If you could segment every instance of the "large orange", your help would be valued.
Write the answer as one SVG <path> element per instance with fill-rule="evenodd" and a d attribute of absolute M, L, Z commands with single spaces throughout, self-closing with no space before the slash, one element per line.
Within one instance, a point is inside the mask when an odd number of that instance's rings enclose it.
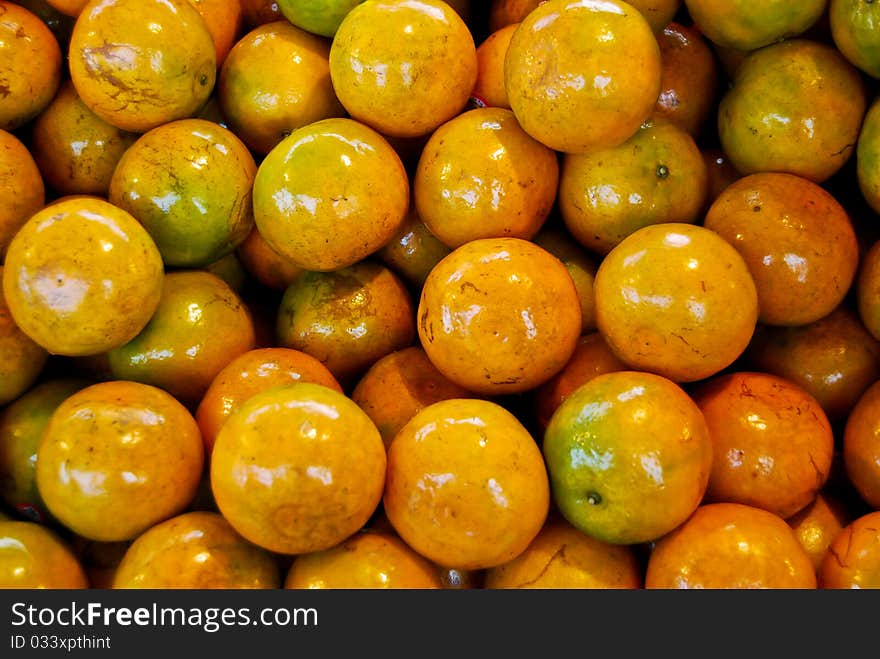
<path fill-rule="evenodd" d="M 27 147 L 13 134 L 0 129 L 0 195 L 5 201 L 0 207 L 0 264 L 2 264 L 7 248 L 13 237 L 29 218 L 43 207 L 45 200 L 45 189 L 41 172 Z"/>
<path fill-rule="evenodd" d="M 56 533 L 47 528 L 32 522 L 8 521 L 0 521 L 0 588 L 29 589 L 82 589 L 90 587 L 81 565 L 71 550 Z"/>
<path fill-rule="evenodd" d="M 828 589 L 880 589 L 880 512 L 873 512 L 859 517 L 841 531 L 830 545 L 823 561 L 820 572 L 820 587 Z"/>
<path fill-rule="evenodd" d="M 874 383 L 860 398 L 850 413 L 846 421 L 843 443 L 843 455 L 846 472 L 850 483 L 867 503 L 874 509 L 880 509 L 880 383 Z"/>

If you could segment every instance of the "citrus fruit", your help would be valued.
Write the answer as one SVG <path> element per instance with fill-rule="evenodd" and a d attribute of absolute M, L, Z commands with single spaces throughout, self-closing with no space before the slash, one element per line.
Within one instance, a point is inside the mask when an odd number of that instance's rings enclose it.
<path fill-rule="evenodd" d="M 89 587 L 88 581 L 80 563 L 68 547 L 54 531 L 32 522 L 10 521 L 0 521 L 0 588 L 29 589 L 84 589 Z"/>
<path fill-rule="evenodd" d="M 42 371 L 48 359 L 47 352 L 22 331 L 13 320 L 2 289 L 0 289 L 0 405 L 4 405 L 14 400 L 30 388 Z M 4 276 L 4 267 L 0 265 L 0 277 Z"/>
<path fill-rule="evenodd" d="M 215 57 L 218 67 L 222 65 L 231 48 L 237 40 L 242 24 L 242 10 L 239 0 L 188 0 L 202 17 L 215 45 Z"/>
<path fill-rule="evenodd" d="M 858 312 L 864 326 L 876 340 L 880 340 L 880 241 L 876 241 L 866 252 L 863 256 L 855 288 Z"/>
<path fill-rule="evenodd" d="M 489 18 L 489 27 L 490 31 L 494 32 L 506 26 L 520 22 L 544 0 L 492 0 Z"/>
<path fill-rule="evenodd" d="M 267 288 L 283 291 L 304 271 L 273 250 L 255 227 L 238 247 L 237 254 L 243 266 L 251 277 Z"/>
<path fill-rule="evenodd" d="M 821 566 L 819 583 L 823 589 L 880 589 L 880 512 L 873 512 L 862 516 L 852 522 L 837 535 L 828 549 Z"/>
<path fill-rule="evenodd" d="M 858 137 L 856 151 L 857 156 L 856 165 L 857 180 L 864 199 L 875 212 L 880 212 L 880 168 L 880 104 L 873 102 L 865 115 Z"/>
<path fill-rule="evenodd" d="M 843 457 L 848 480 L 865 501 L 874 509 L 880 509 L 880 385 L 874 382 L 860 398 L 847 418 L 843 440 Z"/>
<path fill-rule="evenodd" d="M 41 172 L 27 147 L 13 134 L 0 129 L 0 195 L 5 200 L 0 209 L 0 264 L 13 237 L 31 216 L 43 208 L 45 200 L 45 189 Z"/>
<path fill-rule="evenodd" d="M 375 256 L 413 286 L 420 289 L 430 272 L 437 263 L 451 252 L 450 248 L 434 236 L 418 216 L 414 203 L 411 203 L 405 220 L 396 234 Z"/>
<path fill-rule="evenodd" d="M 278 0 L 279 11 L 293 24 L 307 31 L 326 37 L 333 37 L 342 21 L 349 12 L 364 0 Z"/>
<path fill-rule="evenodd" d="M 254 28 L 267 23 L 275 22 L 285 19 L 279 8 L 277 0 L 239 0 L 242 10 L 243 17 L 245 25 L 251 28 Z"/>
<path fill-rule="evenodd" d="M 709 193 L 707 198 L 706 211 L 710 206 L 717 199 L 726 188 L 741 177 L 741 176 L 730 163 L 729 159 L 720 149 L 710 148 L 702 151 L 707 167 Z"/>
<path fill-rule="evenodd" d="M 564 230 L 546 226 L 534 237 L 533 242 L 560 260 L 566 268 L 575 285 L 580 301 L 582 320 L 582 332 L 593 332 L 596 328 L 594 291 L 593 291 L 595 275 L 598 267 L 598 261 L 580 245 Z"/>
<path fill-rule="evenodd" d="M 797 538 L 810 557 L 817 572 L 821 569 L 824 558 L 832 542 L 849 521 L 848 515 L 841 503 L 825 494 L 820 493 L 811 504 L 786 521 L 794 531 Z"/>
<path fill-rule="evenodd" d="M 472 94 L 479 104 L 491 107 L 510 108 L 505 85 L 505 58 L 513 35 L 519 24 L 513 23 L 491 33 L 476 49 L 478 68 L 477 78 Z"/>
<path fill-rule="evenodd" d="M 828 11 L 831 32 L 835 46 L 850 62 L 869 75 L 875 78 L 880 77 L 880 40 L 876 32 L 876 26 L 880 18 L 880 8 L 874 5 L 873 0 L 830 0 Z"/>

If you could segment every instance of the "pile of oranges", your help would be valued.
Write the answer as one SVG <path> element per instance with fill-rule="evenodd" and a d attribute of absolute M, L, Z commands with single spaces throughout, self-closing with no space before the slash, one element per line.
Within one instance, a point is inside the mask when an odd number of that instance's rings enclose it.
<path fill-rule="evenodd" d="M 880 4 L 853 0 L 493 0 L 0 0 L 0 587 L 35 588 L 880 588 L 880 109 L 873 100 L 880 69 Z"/>

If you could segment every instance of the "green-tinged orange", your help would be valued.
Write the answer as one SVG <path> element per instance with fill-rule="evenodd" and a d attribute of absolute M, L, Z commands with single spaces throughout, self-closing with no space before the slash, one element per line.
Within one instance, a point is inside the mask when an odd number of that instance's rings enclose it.
<path fill-rule="evenodd" d="M 319 35 L 332 38 L 335 34 L 344 18 L 350 11 L 364 0 L 278 0 L 279 10 L 289 21 L 300 28 Z"/>
<path fill-rule="evenodd" d="M 835 47 L 851 62 L 874 79 L 880 77 L 880 37 L 877 33 L 877 26 L 880 21 L 880 8 L 871 0 L 830 0 L 828 13 L 832 37 Z"/>
<path fill-rule="evenodd" d="M 81 565 L 70 549 L 56 533 L 43 526 L 32 522 L 10 521 L 0 521 L 0 589 L 84 589 L 90 587 Z"/>
<path fill-rule="evenodd" d="M 856 172 L 859 188 L 866 202 L 876 212 L 880 212 L 880 103 L 873 102 L 866 113 L 858 135 L 856 151 Z"/>
<path fill-rule="evenodd" d="M 556 257 L 564 264 L 575 285 L 580 302 L 582 318 L 582 333 L 591 332 L 596 329 L 594 290 L 593 289 L 595 276 L 599 262 L 593 255 L 585 251 L 568 233 L 561 229 L 545 227 L 534 237 L 533 242 L 543 248 Z"/>
<path fill-rule="evenodd" d="M 415 204 L 411 203 L 407 216 L 397 233 L 377 254 L 377 258 L 403 278 L 406 282 L 417 289 L 421 288 L 430 272 L 437 263 L 451 252 L 450 248 L 433 235 L 417 214 Z"/>

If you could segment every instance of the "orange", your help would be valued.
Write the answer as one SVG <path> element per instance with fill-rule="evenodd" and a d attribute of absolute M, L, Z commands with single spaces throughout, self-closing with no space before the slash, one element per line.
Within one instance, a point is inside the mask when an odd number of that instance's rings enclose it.
<path fill-rule="evenodd" d="M 586 535 L 563 521 L 548 521 L 526 550 L 511 561 L 487 571 L 484 588 L 491 589 L 636 589 L 641 588 L 642 576 L 640 567 L 633 549 L 627 546 L 608 544 Z"/>
<path fill-rule="evenodd" d="M 79 15 L 83 9 L 88 3 L 89 0 L 45 0 L 47 3 L 58 11 L 68 16 L 75 17 Z"/>
<path fill-rule="evenodd" d="M 735 168 L 743 174 L 773 171 L 795 174 L 819 183 L 828 179 L 846 163 L 854 152 L 866 104 L 865 88 L 857 70 L 833 47 L 804 39 L 792 39 L 766 47 L 749 55 L 739 68 L 732 85 L 721 100 L 718 113 L 718 127 L 721 146 Z"/>
<path fill-rule="evenodd" d="M 181 512 L 194 497 L 203 467 L 203 448 L 197 424 L 188 411 L 168 393 L 150 386 L 132 382 L 114 381 L 90 386 L 70 396 L 55 410 L 44 432 L 37 455 L 37 487 L 50 513 L 70 530 L 91 540 L 116 541 L 133 539 L 155 524 Z"/>
<path fill-rule="evenodd" d="M 645 584 L 646 588 L 665 589 L 816 589 L 816 575 L 809 556 L 799 543 L 792 529 L 779 517 L 769 512 L 740 504 L 718 503 L 701 506 L 686 523 L 656 543 L 648 562 Z"/>
<path fill-rule="evenodd" d="M 278 4 L 281 12 L 291 23 L 305 30 L 323 36 L 332 38 L 335 34 L 344 18 L 350 11 L 364 0 L 279 0 Z"/>
<path fill-rule="evenodd" d="M 437 589 L 442 587 L 439 570 L 393 535 L 381 532 L 364 532 L 355 535 L 334 548 L 296 557 L 287 575 L 284 586 L 288 589 Z"/>
<path fill-rule="evenodd" d="M 804 33 L 820 18 L 826 8 L 827 0 L 802 0 L 795 2 L 784 0 L 763 0 L 759 4 L 748 0 L 684 0 L 690 15 L 697 27 L 710 39 L 721 46 L 746 51 L 754 50 L 772 43 Z"/>
<path fill-rule="evenodd" d="M 237 252 L 238 257 L 249 275 L 268 288 L 284 291 L 303 271 L 303 270 L 285 258 L 281 256 L 271 248 L 255 227 L 239 246 Z"/>
<path fill-rule="evenodd" d="M 823 560 L 820 573 L 820 586 L 826 589 L 880 589 L 880 512 L 873 512 L 862 516 L 855 520 L 836 536 Z"/>
<path fill-rule="evenodd" d="M 679 223 L 646 226 L 627 237 L 605 257 L 598 270 L 594 285 L 598 328 L 615 354 L 632 368 L 654 372 L 680 382 L 696 381 L 711 376 L 732 364 L 745 350 L 754 332 L 758 313 L 757 292 L 746 264 L 735 249 L 715 233 L 702 227 Z"/>
<path fill-rule="evenodd" d="M 426 135 L 463 110 L 476 81 L 477 62 L 475 45 L 469 28 L 453 8 L 440 0 L 370 0 L 359 5 L 349 12 L 334 36 L 330 52 L 330 70 L 332 82 L 340 101 L 353 118 L 369 125 L 384 135 L 403 137 Z"/>
<path fill-rule="evenodd" d="M 265 155 L 292 131 L 324 118 L 344 116 L 344 110 L 337 99 L 329 77 L 329 42 L 302 30 L 282 19 L 257 27 L 237 41 L 229 53 L 220 72 L 217 95 L 221 109 L 230 129 L 257 153 Z"/>
<path fill-rule="evenodd" d="M 671 531 L 686 520 L 703 499 L 712 463 L 712 444 L 707 427 L 699 408 L 683 390 L 670 380 L 650 373 L 619 371 L 596 376 L 570 394 L 555 411 L 544 434 L 543 452 L 549 473 L 555 503 L 565 518 L 579 530 L 601 541 L 617 544 L 632 544 L 652 541 Z"/>
<path fill-rule="evenodd" d="M 282 297 L 277 318 L 277 336 L 280 345 L 305 352 L 320 360 L 343 385 L 347 386 L 380 358 L 396 350 L 409 346 L 415 337 L 415 325 L 413 304 L 409 293 L 401 280 L 385 267 L 371 261 L 362 261 L 351 267 L 331 273 L 306 272 L 293 282 Z"/>
<path fill-rule="evenodd" d="M 859 256 L 856 235 L 848 214 L 836 199 L 823 188 L 807 179 L 784 173 L 760 173 L 739 179 L 724 190 L 709 209 L 704 225 L 732 244 L 745 260 L 757 288 L 761 322 L 774 325 L 804 325 L 824 317 L 840 304 L 855 278 Z"/>
<path fill-rule="evenodd" d="M 274 589 L 280 585 L 279 567 L 271 554 L 243 539 L 221 515 L 210 512 L 189 512 L 164 521 L 141 534 L 129 547 L 118 566 L 112 584 L 113 588 L 182 589 Z"/>
<path fill-rule="evenodd" d="M 137 136 L 109 124 L 91 111 L 78 96 L 69 80 L 64 82 L 52 102 L 33 122 L 32 153 L 47 183 L 60 195 L 88 194 L 106 196 L 116 164 Z"/>
<path fill-rule="evenodd" d="M 225 59 L 238 37 L 242 24 L 242 10 L 239 0 L 189 0 L 202 17 L 215 45 L 215 58 L 218 67 L 222 66 Z"/>
<path fill-rule="evenodd" d="M 43 207 L 45 200 L 45 190 L 41 173 L 29 150 L 12 134 L 0 129 L 0 196 L 5 200 L 0 209 L 0 264 L 2 264 L 7 248 L 13 237 L 29 218 Z"/>
<path fill-rule="evenodd" d="M 32 522 L 8 521 L 0 521 L 0 588 L 27 589 L 84 589 L 90 587 L 81 565 L 68 546 L 51 530 Z"/>
<path fill-rule="evenodd" d="M 856 173 L 860 191 L 870 207 L 876 212 L 880 212 L 880 175 L 878 171 L 880 167 L 880 103 L 873 102 L 865 115 L 858 137 L 856 153 L 857 157 L 857 169 Z"/>
<path fill-rule="evenodd" d="M 416 213 L 415 204 L 411 203 L 406 218 L 395 236 L 376 254 L 377 258 L 394 271 L 412 286 L 421 289 L 429 273 L 437 263 L 451 252 L 450 248 L 433 235 Z"/>
<path fill-rule="evenodd" d="M 648 23 L 634 7 L 618 0 L 584 0 L 578 2 L 551 0 L 537 7 L 524 19 L 514 34 L 507 52 L 505 66 L 505 86 L 511 107 L 526 132 L 553 149 L 568 153 L 578 153 L 617 146 L 630 138 L 650 115 L 660 93 L 661 59 L 659 47 Z"/>
<path fill-rule="evenodd" d="M 876 241 L 863 256 L 855 288 L 857 304 L 859 315 L 865 327 L 875 339 L 880 340 L 880 241 Z"/>
<path fill-rule="evenodd" d="M 746 354 L 747 359 L 759 370 L 780 376 L 801 387 L 813 396 L 832 420 L 845 419 L 863 392 L 880 377 L 880 343 L 869 334 L 853 311 L 841 306 L 827 316 L 815 322 L 797 327 L 780 327 L 760 326 Z"/>
<path fill-rule="evenodd" d="M 197 402 L 208 388 L 215 376 L 234 358 L 254 348 L 255 332 L 251 315 L 239 296 L 221 279 L 205 271 L 181 271 L 167 274 L 158 308 L 142 332 L 125 344 L 109 352 L 110 368 L 115 378 L 140 382 L 160 387 L 187 403 Z"/>
<path fill-rule="evenodd" d="M 214 86 L 217 70 L 215 47 L 211 34 L 198 11 L 186 0 L 91 0 L 79 16 L 71 36 L 69 64 L 72 81 L 81 99 L 93 112 L 112 125 L 132 132 L 144 132 L 170 121 L 192 116 L 205 104 Z"/>
<path fill-rule="evenodd" d="M 40 18 L 23 7 L 10 2 L 0 1 L 0 129 L 10 131 L 17 129 L 38 115 L 49 105 L 59 86 L 62 75 L 62 53 L 54 34 Z"/>
<path fill-rule="evenodd" d="M 794 531 L 798 540 L 810 557 L 817 572 L 819 572 L 825 556 L 831 543 L 849 521 L 845 510 L 837 500 L 831 498 L 827 495 L 820 493 L 813 502 L 787 521 Z"/>
<path fill-rule="evenodd" d="M 115 169 L 109 187 L 109 201 L 132 214 L 148 231 L 158 247 L 167 266 L 198 267 L 213 263 L 234 250 L 247 236 L 254 226 L 251 191 L 257 167 L 247 147 L 228 129 L 204 119 L 184 119 L 163 124 L 140 137 L 123 155 Z"/>
<path fill-rule="evenodd" d="M 549 510 L 549 491 L 546 473 L 540 450 L 529 433 L 511 413 L 497 404 L 485 400 L 454 399 L 436 403 L 423 409 L 402 428 L 388 449 L 388 472 L 383 507 L 395 530 L 410 547 L 439 565 L 467 570 L 490 568 L 508 562 L 523 552 L 542 528 Z"/>
<path fill-rule="evenodd" d="M 655 33 L 659 35 L 671 22 L 681 6 L 681 0 L 630 0 L 630 4 L 641 12 Z"/>
<path fill-rule="evenodd" d="M 585 154 L 567 154 L 563 161 L 559 190 L 559 207 L 566 226 L 575 238 L 588 249 L 605 254 L 636 230 L 649 225 L 667 222 L 697 222 L 706 200 L 708 180 L 705 162 L 693 139 L 685 130 L 663 119 L 649 120 L 627 141 L 617 146 L 593 150 Z"/>
<path fill-rule="evenodd" d="M 520 22 L 544 0 L 492 0 L 489 18 L 489 28 L 492 33 L 506 26 Z"/>
<path fill-rule="evenodd" d="M 388 354 L 375 362 L 363 376 L 352 391 L 351 397 L 371 418 L 379 430 L 386 448 L 404 425 L 422 409 L 434 403 L 449 399 L 470 397 L 469 392 L 448 380 L 436 369 L 422 349 L 414 346 Z"/>
<path fill-rule="evenodd" d="M 600 333 L 594 332 L 581 337 L 570 360 L 559 373 L 534 391 L 534 405 L 536 417 L 542 431 L 546 429 L 554 412 L 574 391 L 594 378 L 607 372 L 627 370 L 626 366 L 612 352 Z"/>
<path fill-rule="evenodd" d="M 471 241 L 453 251 L 431 271 L 422 290 L 417 314 L 419 339 L 430 360 L 449 380 L 475 393 L 487 395 L 522 392 L 542 384 L 563 368 L 573 354 L 582 324 L 580 301 L 573 280 L 563 264 L 543 248 L 519 238 L 494 238 Z"/>
<path fill-rule="evenodd" d="M 235 358 L 216 375 L 201 401 L 195 415 L 205 444 L 206 456 L 210 456 L 216 437 L 226 420 L 240 408 L 243 403 L 258 393 L 279 385 L 306 382 L 324 385 L 341 393 L 342 389 L 328 369 L 315 358 L 298 351 L 282 348 L 268 348 L 248 351 Z"/>
<path fill-rule="evenodd" d="M 874 383 L 860 398 L 850 413 L 846 421 L 843 443 L 843 455 L 846 473 L 851 484 L 866 502 L 874 509 L 880 509 L 880 384 Z"/>
<path fill-rule="evenodd" d="M 700 32 L 694 28 L 671 22 L 658 36 L 662 65 L 661 92 L 656 104 L 654 115 L 664 117 L 689 133 L 696 139 L 703 129 L 708 118 L 715 108 L 715 99 L 719 86 L 717 65 L 711 50 Z"/>
<path fill-rule="evenodd" d="M 236 254 L 234 252 L 228 254 L 220 259 L 203 267 L 204 270 L 216 276 L 228 284 L 233 291 L 240 295 L 244 290 L 247 283 L 247 279 L 248 275 Z"/>
<path fill-rule="evenodd" d="M 697 389 L 693 395 L 707 422 L 713 445 L 714 458 L 706 496 L 710 501 L 740 503 L 764 509 L 784 518 L 792 516 L 810 503 L 827 482 L 831 470 L 834 440 L 828 419 L 816 400 L 799 386 L 773 375 L 755 372 L 735 372 L 711 380 Z"/>
<path fill-rule="evenodd" d="M 598 268 L 598 262 L 592 255 L 587 253 L 568 233 L 563 230 L 545 226 L 534 238 L 533 242 L 561 260 L 568 271 L 575 285 L 580 301 L 582 320 L 582 332 L 590 332 L 596 330 L 594 290 L 593 290 L 595 275 Z"/>
<path fill-rule="evenodd" d="M 520 23 L 512 23 L 493 32 L 478 46 L 476 52 L 478 67 L 478 73 L 472 96 L 481 104 L 491 107 L 510 108 L 509 102 L 505 85 L 505 58 L 513 35 Z"/>
<path fill-rule="evenodd" d="M 558 180 L 558 167 L 556 154 L 522 130 L 512 112 L 502 108 L 480 108 L 465 113 L 449 121 L 435 131 L 423 150 L 413 182 L 414 200 L 418 214 L 431 233 L 452 249 L 481 238 L 511 237 L 531 239 L 546 221 L 555 200 Z"/>
<path fill-rule="evenodd" d="M 14 400 L 29 389 L 41 373 L 48 358 L 46 351 L 19 328 L 12 317 L 2 289 L 0 289 L 0 405 L 4 405 Z M 0 265 L 0 278 L 4 273 L 4 267 Z"/>
<path fill-rule="evenodd" d="M 88 385 L 87 381 L 70 379 L 45 381 L 35 386 L 4 410 L 0 417 L 0 497 L 20 514 L 36 522 L 47 522 L 48 517 L 45 505 L 40 497 L 36 482 L 36 458 L 42 434 L 56 408 L 69 396 Z"/>
<path fill-rule="evenodd" d="M 243 17 L 245 25 L 251 28 L 257 27 L 264 24 L 278 21 L 284 19 L 277 2 L 274 0 L 239 0 L 242 10 Z"/>
<path fill-rule="evenodd" d="M 277 553 L 300 554 L 324 550 L 339 544 L 365 525 L 381 499 L 386 467 L 385 451 L 378 430 L 366 414 L 341 393 L 318 384 L 298 383 L 273 388 L 253 396 L 223 424 L 215 444 L 210 467 L 212 491 L 221 513 L 238 532 L 253 543 Z"/>
<path fill-rule="evenodd" d="M 368 127 L 351 119 L 326 119 L 296 130 L 283 140 L 260 164 L 253 190 L 253 207 L 256 224 L 262 236 L 275 251 L 303 269 L 318 271 L 336 270 L 352 265 L 379 250 L 391 240 L 403 224 L 409 204 L 409 180 L 400 158 L 383 137 Z"/>
<path fill-rule="evenodd" d="M 130 214 L 98 198 L 83 196 L 54 203 L 32 216 L 14 238 L 7 252 L 3 280 L 6 301 L 15 323 L 32 339 L 51 353 L 73 356 L 92 355 L 112 349 L 130 340 L 142 330 L 158 306 L 164 274 L 160 253 L 147 232 Z"/>
<path fill-rule="evenodd" d="M 741 176 L 730 163 L 729 158 L 719 149 L 704 149 L 702 153 L 707 166 L 708 182 L 708 195 L 706 203 L 706 209 L 708 209 L 727 187 L 740 178 Z"/>
<path fill-rule="evenodd" d="M 864 2 L 860 0 L 830 0 L 828 13 L 832 37 L 835 46 L 850 62 L 872 77 L 876 78 L 880 77 L 880 41 L 876 33 L 876 25 L 880 17 L 880 10 L 870 2 Z"/>

